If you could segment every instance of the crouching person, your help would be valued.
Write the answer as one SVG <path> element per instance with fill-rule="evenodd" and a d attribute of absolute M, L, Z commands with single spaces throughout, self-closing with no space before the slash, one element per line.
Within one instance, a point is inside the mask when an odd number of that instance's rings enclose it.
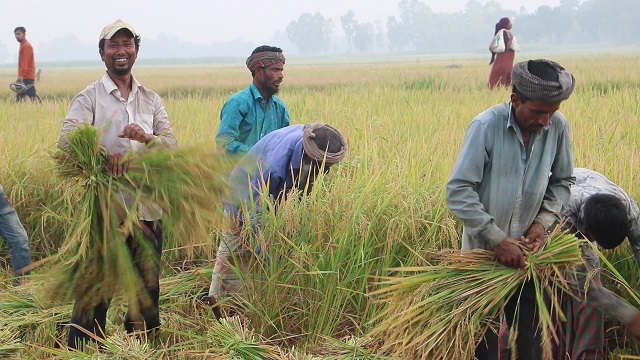
<path fill-rule="evenodd" d="M 267 196 L 277 203 L 283 200 L 295 189 L 311 190 L 315 179 L 320 171 L 328 172 L 332 166 L 343 159 L 347 151 L 347 142 L 339 131 L 332 127 L 323 123 L 313 123 L 308 125 L 292 125 L 273 131 L 256 143 L 234 168 L 230 177 L 232 189 L 231 194 L 225 201 L 225 212 L 228 216 L 232 225 L 224 234 L 218 248 L 208 301 L 213 305 L 223 297 L 236 296 L 240 299 L 246 299 L 242 281 L 236 272 L 235 267 L 246 273 L 254 252 L 259 254 L 260 250 L 251 240 L 259 229 L 261 202 Z M 249 213 L 244 213 L 243 208 Z"/>

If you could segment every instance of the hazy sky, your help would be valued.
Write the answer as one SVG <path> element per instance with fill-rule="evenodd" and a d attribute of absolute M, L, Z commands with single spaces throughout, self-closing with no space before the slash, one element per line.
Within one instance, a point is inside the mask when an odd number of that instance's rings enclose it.
<path fill-rule="evenodd" d="M 15 59 L 19 45 L 15 40 L 13 29 L 17 26 L 24 26 L 27 30 L 27 38 L 33 45 L 37 55 L 39 43 L 73 34 L 83 43 L 97 45 L 98 36 L 103 26 L 119 17 L 131 23 L 142 37 L 154 39 L 163 33 L 198 44 L 210 44 L 214 42 L 243 39 L 258 43 L 269 41 L 275 32 L 284 30 L 290 22 L 299 18 L 299 14 L 320 12 L 323 16 L 332 18 L 335 25 L 334 33 L 342 33 L 339 17 L 352 9 L 355 13 L 355 19 L 361 22 L 372 22 L 379 19 L 384 25 L 388 16 L 397 16 L 399 0 L 277 0 L 267 1 L 243 0 L 132 0 L 100 2 L 91 0 L 0 0 L 0 41 L 11 54 L 11 63 Z M 561 0 L 498 0 L 504 9 L 518 10 L 523 6 L 531 13 L 541 5 L 558 6 Z M 469 0 L 421 0 L 435 12 L 453 12 L 463 10 Z M 484 4 L 488 0 L 479 0 Z"/>

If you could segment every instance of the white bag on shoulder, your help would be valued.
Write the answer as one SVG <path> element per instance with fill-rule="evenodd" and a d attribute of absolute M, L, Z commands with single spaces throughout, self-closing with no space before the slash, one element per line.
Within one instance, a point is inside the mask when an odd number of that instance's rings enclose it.
<path fill-rule="evenodd" d="M 491 42 L 489 48 L 490 51 L 494 53 L 502 53 L 506 50 L 506 46 L 504 36 L 504 29 L 502 29 L 497 32 Z"/>
<path fill-rule="evenodd" d="M 511 43 L 509 48 L 514 51 L 520 51 L 521 49 L 517 41 L 515 36 L 513 36 L 512 39 Z"/>

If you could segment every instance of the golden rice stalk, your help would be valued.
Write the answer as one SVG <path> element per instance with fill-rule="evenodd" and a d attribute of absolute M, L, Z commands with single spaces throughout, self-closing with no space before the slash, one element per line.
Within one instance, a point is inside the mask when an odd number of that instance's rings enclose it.
<path fill-rule="evenodd" d="M 540 328 L 543 338 L 549 339 L 555 336 L 555 318 L 545 303 L 543 294 L 550 298 L 552 306 L 562 319 L 558 297 L 559 291 L 569 291 L 565 275 L 581 262 L 580 240 L 569 234 L 552 234 L 544 248 L 534 254 L 527 254 L 528 262 L 526 270 L 510 268 L 497 263 L 494 252 L 479 249 L 468 251 L 443 251 L 431 254 L 432 266 L 392 269 L 406 274 L 386 278 L 381 282 L 382 288 L 372 293 L 376 300 L 390 305 L 373 321 L 380 321 L 369 335 L 382 340 L 381 351 L 408 359 L 472 359 L 475 348 L 485 331 L 490 328 L 496 331 L 499 327 L 495 320 L 502 312 L 507 299 L 516 293 L 521 285 L 529 279 L 533 280 L 537 293 L 537 301 L 540 313 Z M 545 354 L 551 359 L 551 343 L 544 343 Z M 415 273 L 407 276 L 406 272 Z"/>
<path fill-rule="evenodd" d="M 55 266 L 49 268 L 52 279 L 46 293 L 53 302 L 65 301 L 80 296 L 92 298 L 98 301 L 112 293 L 116 287 L 123 287 L 129 296 L 136 296 L 138 286 L 141 282 L 127 246 L 126 239 L 130 235 L 141 250 L 143 262 L 151 266 L 159 261 L 143 235 L 143 229 L 140 225 L 140 208 L 158 207 L 162 212 L 162 223 L 165 229 L 165 249 L 172 241 L 187 249 L 209 240 L 210 225 L 220 217 L 221 196 L 227 191 L 228 176 L 231 164 L 228 158 L 218 153 L 213 145 L 183 147 L 174 150 L 156 149 L 153 145 L 142 151 L 125 154 L 130 166 L 123 176 L 113 176 L 107 168 L 106 152 L 100 144 L 101 133 L 93 126 L 82 126 L 67 135 L 69 150 L 60 149 L 53 154 L 59 175 L 64 179 L 60 190 L 62 197 L 52 205 L 50 210 L 66 221 L 64 232 L 66 236 L 57 254 L 40 263 L 54 262 Z M 124 205 L 122 193 L 130 194 L 134 203 L 130 206 Z"/>

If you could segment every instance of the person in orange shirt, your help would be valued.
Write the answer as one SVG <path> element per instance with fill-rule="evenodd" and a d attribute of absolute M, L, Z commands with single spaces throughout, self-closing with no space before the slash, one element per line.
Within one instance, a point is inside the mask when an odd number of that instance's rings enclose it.
<path fill-rule="evenodd" d="M 16 101 L 21 101 L 28 97 L 29 97 L 33 100 L 41 101 L 36 92 L 34 81 L 36 76 L 36 71 L 33 48 L 26 38 L 26 31 L 24 27 L 20 26 L 15 28 L 14 33 L 16 39 L 20 44 L 18 63 L 18 77 L 16 81 L 18 83 L 22 83 L 26 86 L 26 91 L 17 92 Z"/>

